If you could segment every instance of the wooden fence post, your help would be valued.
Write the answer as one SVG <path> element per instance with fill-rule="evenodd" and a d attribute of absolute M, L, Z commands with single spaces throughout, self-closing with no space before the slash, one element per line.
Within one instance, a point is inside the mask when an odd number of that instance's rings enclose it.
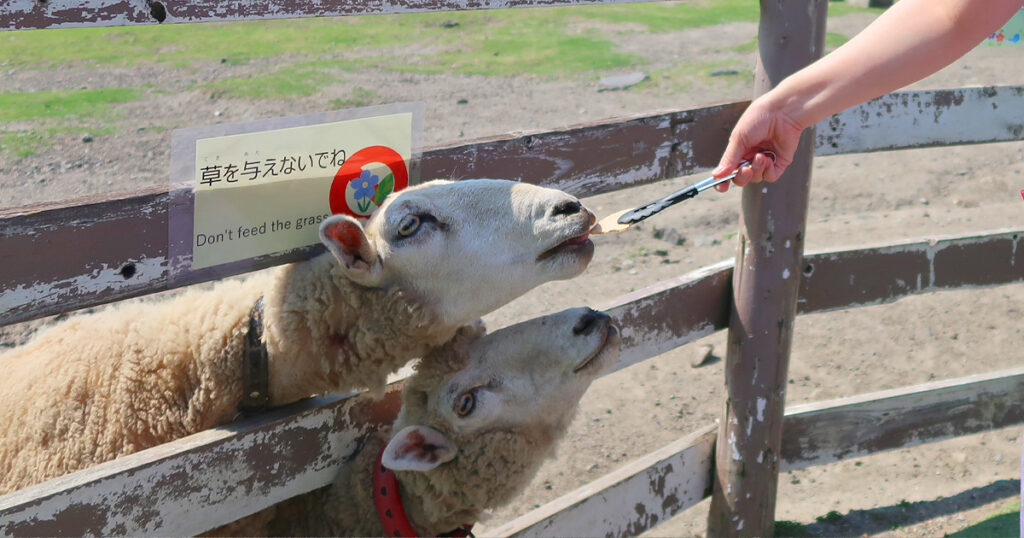
<path fill-rule="evenodd" d="M 719 429 L 715 458 L 714 489 L 708 520 L 709 536 L 773 536 L 774 518 L 789 353 L 801 273 L 808 194 L 814 144 L 814 129 L 808 129 L 803 135 L 793 163 L 777 184 L 757 184 L 743 188 L 740 246 L 735 265 L 725 372 L 728 397 Z M 758 65 L 755 74 L 755 97 L 768 91 L 786 76 L 822 56 L 828 0 L 761 0 Z"/>

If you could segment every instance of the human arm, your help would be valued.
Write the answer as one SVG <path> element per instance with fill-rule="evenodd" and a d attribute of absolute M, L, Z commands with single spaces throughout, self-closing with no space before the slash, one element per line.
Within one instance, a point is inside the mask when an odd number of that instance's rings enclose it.
<path fill-rule="evenodd" d="M 752 166 L 741 169 L 733 182 L 740 186 L 750 182 L 775 181 L 792 161 L 802 131 L 833 114 L 921 79 L 953 62 L 998 28 L 1024 4 L 1021 0 L 899 0 L 862 32 L 827 56 L 786 78 L 774 88 L 753 101 L 737 123 L 719 165 L 711 174 L 722 178 L 747 158 L 752 158 Z M 776 154 L 776 160 L 758 154 L 758 150 L 770 150 Z M 723 183 L 718 190 L 726 191 L 728 184 Z"/>

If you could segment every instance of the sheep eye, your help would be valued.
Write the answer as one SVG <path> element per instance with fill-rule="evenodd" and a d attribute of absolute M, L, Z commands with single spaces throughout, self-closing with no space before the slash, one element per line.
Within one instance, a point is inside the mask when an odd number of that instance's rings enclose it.
<path fill-rule="evenodd" d="M 416 215 L 406 215 L 399 224 L 398 229 L 398 234 L 403 237 L 407 237 L 413 235 L 418 229 L 421 223 L 420 217 Z"/>
<path fill-rule="evenodd" d="M 476 399 L 473 391 L 468 391 L 459 396 L 455 408 L 457 414 L 461 417 L 467 416 L 475 410 Z"/>

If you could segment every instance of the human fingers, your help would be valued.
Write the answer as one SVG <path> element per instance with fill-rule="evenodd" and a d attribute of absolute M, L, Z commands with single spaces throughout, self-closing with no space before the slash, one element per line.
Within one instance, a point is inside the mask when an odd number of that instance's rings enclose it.
<path fill-rule="evenodd" d="M 774 182 L 778 177 L 774 172 L 776 161 L 775 153 L 769 150 L 763 150 L 753 155 L 750 159 L 749 172 L 748 174 L 750 183 L 759 183 L 763 181 Z"/>

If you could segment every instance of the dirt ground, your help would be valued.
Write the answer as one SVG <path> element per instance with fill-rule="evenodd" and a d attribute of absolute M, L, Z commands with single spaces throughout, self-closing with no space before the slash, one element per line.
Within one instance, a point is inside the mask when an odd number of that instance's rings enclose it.
<path fill-rule="evenodd" d="M 509 78 L 338 72 L 338 81 L 313 97 L 270 101 L 229 99 L 190 88 L 197 82 L 259 69 L 259 65 L 212 64 L 188 69 L 76 68 L 44 71 L 8 70 L 0 80 L 0 91 L 159 84 L 169 92 L 121 107 L 126 131 L 83 142 L 80 135 L 63 137 L 52 149 L 24 159 L 0 154 L 0 207 L 164 183 L 166 179 L 170 129 L 320 111 L 331 98 L 349 95 L 356 86 L 376 88 L 380 102 L 425 101 L 427 110 L 424 138 L 427 145 L 521 130 L 543 129 L 664 108 L 696 106 L 750 95 L 751 53 L 722 52 L 720 43 L 741 44 L 757 34 L 754 23 L 735 23 L 671 34 L 651 35 L 630 27 L 607 29 L 623 49 L 650 57 L 650 71 L 704 58 L 739 64 L 741 74 L 712 77 L 700 72 L 654 79 L 626 91 L 597 92 L 597 80 L 609 72 L 554 79 L 526 76 Z M 789 374 L 788 404 L 810 402 L 1019 366 L 1021 359 L 1024 284 L 985 289 L 953 291 L 906 298 L 893 304 L 802 316 L 797 321 Z M 806 524 L 814 535 L 936 536 L 961 531 L 1018 499 L 1022 431 L 1017 427 L 782 474 L 776 519 Z M 1024 223 L 1024 142 L 816 158 L 807 233 L 808 250 L 879 243 L 898 239 L 988 231 Z M 481 524 L 481 533 L 716 420 L 724 406 L 722 360 L 694 369 L 689 360 L 700 344 L 712 343 L 716 357 L 724 355 L 724 331 L 601 379 L 592 386 L 557 458 L 545 466 L 525 495 Z M 596 238 L 597 254 L 588 272 L 574 280 L 546 285 L 485 318 L 492 328 L 584 303 L 599 308 L 622 294 L 734 256 L 740 194 L 735 188 L 726 194 L 708 193 L 623 234 Z M 980 49 L 914 87 L 931 88 L 1023 83 L 1024 48 Z M 584 200 L 600 216 L 655 197 L 695 179 L 682 178 Z M 706 501 L 649 532 L 650 536 L 687 536 L 705 533 Z M 871 15 L 850 15 L 834 21 L 828 31 L 851 36 L 871 20 Z M 0 330 L 0 346 L 21 342 L 45 320 Z M 655 239 L 652 227 L 675 230 L 682 242 Z"/>

